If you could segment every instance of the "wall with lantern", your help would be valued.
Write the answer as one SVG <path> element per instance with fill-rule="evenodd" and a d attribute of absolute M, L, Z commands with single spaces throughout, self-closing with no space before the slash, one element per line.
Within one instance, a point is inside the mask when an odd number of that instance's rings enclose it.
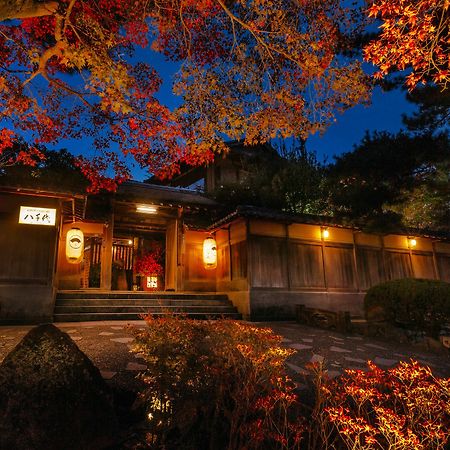
<path fill-rule="evenodd" d="M 63 224 L 58 247 L 57 276 L 57 284 L 59 289 L 66 290 L 79 289 L 84 287 L 84 276 L 82 261 L 83 263 L 85 241 L 87 236 L 95 235 L 101 237 L 104 233 L 104 224 L 99 223 L 79 222 Z"/>
<path fill-rule="evenodd" d="M 190 291 L 216 291 L 216 267 L 205 267 L 205 263 L 203 255 L 204 245 L 204 241 L 209 237 L 213 237 L 209 233 L 189 230 L 185 230 L 182 242 L 182 259 L 183 271 L 181 283 L 181 290 Z"/>
<path fill-rule="evenodd" d="M 252 219 L 248 221 L 248 266 L 250 291 L 249 306 L 252 319 L 283 318 L 294 317 L 295 304 L 302 303 L 315 307 L 337 310 L 347 310 L 357 314 L 361 313 L 364 294 L 369 287 L 383 281 L 408 277 L 439 279 L 450 282 L 450 244 L 416 236 L 367 234 L 352 229 L 308 224 L 285 224 L 266 220 Z"/>

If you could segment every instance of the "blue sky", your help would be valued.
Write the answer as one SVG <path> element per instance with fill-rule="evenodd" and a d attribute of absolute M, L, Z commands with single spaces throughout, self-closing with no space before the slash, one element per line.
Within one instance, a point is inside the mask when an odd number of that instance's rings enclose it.
<path fill-rule="evenodd" d="M 354 107 L 336 118 L 336 122 L 325 132 L 323 136 L 315 135 L 308 139 L 307 144 L 308 149 L 316 151 L 320 162 L 324 157 L 331 163 L 333 155 L 338 155 L 344 152 L 351 151 L 354 145 L 359 143 L 367 130 L 372 131 L 383 131 L 396 132 L 403 128 L 402 123 L 402 114 L 408 114 L 416 110 L 416 106 L 406 100 L 405 96 L 405 92 L 398 89 L 393 91 L 386 92 L 382 92 L 380 88 L 375 88 L 372 95 L 372 101 L 369 106 L 359 105 Z"/>
<path fill-rule="evenodd" d="M 358 105 L 337 116 L 334 124 L 330 126 L 323 135 L 316 134 L 307 140 L 307 148 L 317 153 L 318 160 L 332 162 L 333 156 L 352 150 L 354 145 L 361 141 L 366 131 L 387 131 L 395 133 L 403 128 L 402 121 L 402 114 L 409 114 L 415 110 L 416 106 L 406 100 L 405 92 L 399 89 L 388 92 L 384 92 L 378 87 L 373 90 L 371 105 Z M 166 61 L 162 55 L 156 53 L 152 61 L 163 79 L 163 84 L 157 96 L 160 101 L 171 108 L 178 106 L 180 99 L 172 95 L 172 79 L 178 68 L 177 64 Z M 142 179 L 147 176 L 145 171 L 137 169 L 133 172 L 137 179 Z M 365 64 L 365 69 L 369 72 L 373 71 L 370 65 Z"/>

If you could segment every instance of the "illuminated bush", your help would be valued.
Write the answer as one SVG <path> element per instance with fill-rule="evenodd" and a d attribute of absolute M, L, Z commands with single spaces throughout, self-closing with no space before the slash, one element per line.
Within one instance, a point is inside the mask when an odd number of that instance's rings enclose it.
<path fill-rule="evenodd" d="M 172 317 L 162 318 L 147 317 L 148 329 L 134 331 L 136 342 L 133 349 L 145 359 L 148 369 L 141 377 L 147 386 L 141 397 L 147 416 L 147 444 L 154 448 L 201 449 L 278 449 L 298 448 L 303 428 L 297 417 L 290 421 L 289 413 L 296 405 L 296 396 L 293 392 L 294 385 L 284 372 L 284 362 L 295 351 L 281 348 L 281 337 L 274 335 L 271 330 L 231 321 L 197 321 Z"/>
<path fill-rule="evenodd" d="M 441 379 L 434 377 L 429 368 L 421 366 L 415 360 L 409 363 L 401 362 L 398 367 L 385 371 L 369 362 L 369 371 L 349 370 L 339 379 L 331 382 L 325 381 L 320 370 L 316 372 L 317 402 L 312 419 L 313 427 L 308 449 L 337 449 L 367 450 L 378 449 L 401 450 L 443 450 L 449 442 L 450 418 L 450 379 Z"/>

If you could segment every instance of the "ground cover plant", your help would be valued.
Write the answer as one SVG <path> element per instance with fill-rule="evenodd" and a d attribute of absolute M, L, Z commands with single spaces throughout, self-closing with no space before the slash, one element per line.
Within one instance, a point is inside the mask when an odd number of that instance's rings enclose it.
<path fill-rule="evenodd" d="M 450 416 L 450 379 L 441 379 L 434 376 L 430 369 L 414 361 L 401 363 L 393 369 L 383 370 L 368 361 L 368 371 L 348 370 L 340 378 L 328 380 L 323 364 L 311 364 L 311 376 L 304 380 L 315 388 L 313 406 L 307 406 L 304 398 L 295 391 L 293 382 L 285 373 L 285 362 L 295 351 L 281 347 L 281 338 L 268 329 L 228 320 L 206 321 L 183 319 L 174 317 L 156 318 L 150 316 L 145 319 L 149 328 L 133 330 L 136 340 L 133 350 L 146 361 L 148 369 L 140 375 L 147 387 L 140 393 L 140 401 L 146 416 L 145 431 L 140 448 L 191 449 L 325 449 L 346 450 L 405 449 L 442 450 L 449 442 Z"/>

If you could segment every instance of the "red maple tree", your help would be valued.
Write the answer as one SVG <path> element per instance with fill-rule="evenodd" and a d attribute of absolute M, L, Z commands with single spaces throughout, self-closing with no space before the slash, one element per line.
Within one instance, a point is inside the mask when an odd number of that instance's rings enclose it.
<path fill-rule="evenodd" d="M 114 189 L 117 184 L 130 176 L 129 165 L 131 156 L 140 165 L 161 176 L 170 176 L 178 170 L 180 163 L 201 164 L 211 160 L 214 152 L 226 151 L 223 138 L 244 139 L 248 144 L 266 141 L 276 136 L 304 136 L 322 130 L 334 120 L 334 114 L 367 99 L 368 84 L 359 64 L 337 56 L 345 46 L 347 35 L 356 31 L 357 24 L 338 0 L 275 2 L 270 0 L 162 0 L 151 2 L 144 0 L 64 0 L 52 1 L 24 0 L 18 3 L 1 0 L 0 5 L 0 109 L 2 116 L 0 153 L 15 136 L 27 137 L 32 152 L 33 144 L 56 144 L 64 140 L 79 140 L 81 145 L 91 145 L 96 152 L 92 159 L 79 158 L 79 165 L 91 182 L 91 190 Z M 154 97 L 161 85 L 161 78 L 151 64 L 150 47 L 181 66 L 174 84 L 174 92 L 182 97 L 182 105 L 173 112 Z"/>
<path fill-rule="evenodd" d="M 380 70 L 375 76 L 380 78 L 392 71 L 409 69 L 410 73 L 406 76 L 406 84 L 411 90 L 420 83 L 433 82 L 445 89 L 450 82 L 450 2 L 446 0 L 373 0 L 368 10 L 369 17 L 376 17 L 381 19 L 381 32 L 378 38 L 367 45 L 364 50 L 364 58 L 379 66 Z"/>

